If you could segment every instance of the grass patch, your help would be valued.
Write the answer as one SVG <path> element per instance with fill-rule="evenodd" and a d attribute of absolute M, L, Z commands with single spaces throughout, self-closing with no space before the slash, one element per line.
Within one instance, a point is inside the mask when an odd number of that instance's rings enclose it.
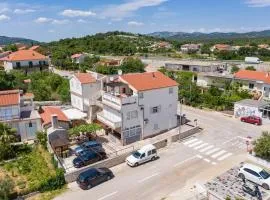
<path fill-rule="evenodd" d="M 51 200 L 56 197 L 63 193 L 67 190 L 67 187 L 65 186 L 62 188 L 57 190 L 41 193 L 36 195 L 32 197 L 25 199 L 28 200 Z"/>

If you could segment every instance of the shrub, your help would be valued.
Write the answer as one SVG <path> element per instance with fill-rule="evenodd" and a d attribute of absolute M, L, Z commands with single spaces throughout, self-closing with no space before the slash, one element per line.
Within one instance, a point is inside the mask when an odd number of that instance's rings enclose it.
<path fill-rule="evenodd" d="M 270 150 L 269 152 L 270 148 L 269 149 L 270 145 L 270 133 L 266 131 L 264 132 L 263 132 L 262 136 L 254 142 L 254 152 L 257 154 L 255 155 L 263 159 L 270 161 Z"/>
<path fill-rule="evenodd" d="M 39 131 L 38 133 L 37 131 L 37 139 L 44 149 L 47 149 L 47 134 L 44 132 Z"/>
<path fill-rule="evenodd" d="M 57 169 L 56 171 L 56 175 L 50 178 L 49 179 L 42 182 L 39 189 L 40 192 L 50 191 L 62 188 L 63 185 L 65 185 L 64 171 L 61 169 Z"/>
<path fill-rule="evenodd" d="M 3 200 L 8 200 L 9 198 L 9 196 L 12 192 L 14 188 L 14 184 L 12 180 L 11 181 L 10 177 L 6 176 L 4 179 L 0 179 L 0 199 Z"/>

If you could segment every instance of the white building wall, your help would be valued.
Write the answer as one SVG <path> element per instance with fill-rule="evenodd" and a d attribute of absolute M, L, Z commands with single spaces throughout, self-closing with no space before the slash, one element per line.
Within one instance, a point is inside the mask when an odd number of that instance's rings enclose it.
<path fill-rule="evenodd" d="M 83 98 L 74 94 L 71 93 L 71 103 L 73 107 L 78 109 L 82 111 L 83 111 L 84 106 L 83 105 Z"/>
<path fill-rule="evenodd" d="M 234 106 L 234 117 L 238 118 L 242 117 L 253 116 L 257 116 L 262 118 L 262 112 L 259 111 L 258 107 L 254 107 L 245 105 L 239 104 L 236 103 Z"/>
<path fill-rule="evenodd" d="M 0 121 L 3 120 L 7 120 L 16 119 L 20 118 L 20 106 L 18 105 L 14 105 L 12 106 L 0 107 Z"/>
<path fill-rule="evenodd" d="M 148 119 L 148 123 L 144 123 L 143 130 L 143 138 L 149 137 L 153 135 L 157 134 L 163 131 L 173 128 L 177 126 L 177 112 L 178 92 L 178 88 L 176 85 L 175 87 L 171 87 L 173 88 L 173 92 L 169 95 L 169 88 L 165 88 L 147 91 L 143 91 L 143 98 L 139 98 L 139 105 L 143 105 L 144 109 L 144 120 Z M 158 113 L 152 113 L 152 111 L 151 111 L 153 107 L 158 107 L 159 109 Z"/>
<path fill-rule="evenodd" d="M 120 112 L 108 106 L 106 106 L 104 105 L 103 111 L 104 117 L 110 121 L 114 122 L 118 122 L 122 120 L 122 116 Z"/>

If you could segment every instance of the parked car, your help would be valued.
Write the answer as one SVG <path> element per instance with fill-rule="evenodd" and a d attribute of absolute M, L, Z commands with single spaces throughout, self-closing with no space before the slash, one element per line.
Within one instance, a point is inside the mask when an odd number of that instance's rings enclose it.
<path fill-rule="evenodd" d="M 246 117 L 242 117 L 239 119 L 243 122 L 249 123 L 257 125 L 262 125 L 262 119 L 260 117 L 254 116 L 250 116 Z"/>
<path fill-rule="evenodd" d="M 92 168 L 83 172 L 78 176 L 77 181 L 76 181 L 80 188 L 84 190 L 89 189 L 99 184 L 109 180 L 113 178 L 114 176 L 111 170 L 107 168 Z"/>
<path fill-rule="evenodd" d="M 155 146 L 151 144 L 150 144 L 141 148 L 140 150 L 136 151 L 131 155 L 126 158 L 126 163 L 130 166 L 137 166 L 143 163 L 150 161 L 150 160 L 153 161 L 158 157 L 157 155 L 157 151 Z"/>
<path fill-rule="evenodd" d="M 80 146 L 79 146 L 77 147 L 73 150 L 73 151 L 76 156 L 77 156 L 82 152 L 84 151 L 84 148 Z"/>
<path fill-rule="evenodd" d="M 102 146 L 102 144 L 96 141 L 87 141 L 89 142 L 84 142 L 81 146 L 82 148 L 89 149 L 97 151 L 101 151 L 99 150 L 103 149 Z"/>
<path fill-rule="evenodd" d="M 89 151 L 85 152 L 85 153 L 80 155 L 73 160 L 73 164 L 75 168 L 79 168 L 85 166 L 99 161 L 105 158 L 102 155 L 95 152 Z"/>
<path fill-rule="evenodd" d="M 263 187 L 264 189 L 269 190 L 270 188 L 270 175 L 268 172 L 261 168 L 257 166 L 252 164 L 248 164 L 246 163 L 239 169 L 238 176 L 243 179 L 246 179 L 259 185 Z"/>

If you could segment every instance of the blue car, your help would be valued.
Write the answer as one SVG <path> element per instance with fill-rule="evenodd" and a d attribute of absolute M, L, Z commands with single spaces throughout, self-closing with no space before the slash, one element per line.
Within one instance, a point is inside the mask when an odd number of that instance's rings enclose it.
<path fill-rule="evenodd" d="M 103 159 L 103 157 L 99 154 L 94 152 L 88 151 L 80 155 L 73 160 L 73 164 L 75 168 L 78 168 L 89 165 L 90 164 L 92 164 L 99 161 Z"/>
<path fill-rule="evenodd" d="M 89 142 L 85 142 L 80 146 L 83 148 L 89 150 L 97 151 L 101 151 L 102 148 L 103 150 L 102 145 L 102 144 L 96 141 L 87 141 Z"/>
<path fill-rule="evenodd" d="M 86 150 L 81 146 L 79 146 L 75 148 L 74 151 L 75 155 L 77 156 Z"/>

